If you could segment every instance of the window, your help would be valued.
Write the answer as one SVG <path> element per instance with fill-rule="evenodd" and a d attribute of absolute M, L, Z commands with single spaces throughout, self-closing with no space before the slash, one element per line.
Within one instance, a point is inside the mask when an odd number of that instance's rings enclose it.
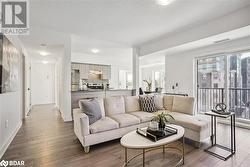
<path fill-rule="evenodd" d="M 243 120 L 243 121 L 248 120 L 250 121 L 250 51 L 246 51 L 244 52 L 240 52 L 216 56 L 208 58 L 202 58 L 197 60 L 197 108 L 198 112 L 204 112 L 210 110 L 215 107 L 216 104 L 223 102 L 227 104 L 228 108 L 231 112 L 235 112 L 238 121 Z"/>

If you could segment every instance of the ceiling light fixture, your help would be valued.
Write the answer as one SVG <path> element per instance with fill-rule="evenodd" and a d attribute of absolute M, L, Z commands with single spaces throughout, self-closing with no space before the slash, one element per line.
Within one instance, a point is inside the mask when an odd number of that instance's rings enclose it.
<path fill-rule="evenodd" d="M 39 53 L 41 56 L 45 56 L 49 55 L 49 53 L 44 51 L 39 51 Z"/>
<path fill-rule="evenodd" d="M 157 4 L 162 6 L 166 6 L 173 2 L 175 0 L 156 0 Z"/>
<path fill-rule="evenodd" d="M 42 61 L 43 64 L 48 64 L 48 61 Z"/>
<path fill-rule="evenodd" d="M 95 48 L 91 49 L 91 52 L 95 54 L 100 52 L 99 51 L 99 50 Z"/>

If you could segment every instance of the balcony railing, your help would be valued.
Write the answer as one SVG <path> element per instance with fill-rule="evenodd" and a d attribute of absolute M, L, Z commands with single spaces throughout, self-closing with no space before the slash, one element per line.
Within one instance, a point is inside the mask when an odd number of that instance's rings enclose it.
<path fill-rule="evenodd" d="M 221 103 L 225 101 L 224 97 L 224 88 L 198 88 L 197 97 L 197 108 L 199 112 L 205 112 L 210 110 L 214 108 L 216 104 Z"/>
<path fill-rule="evenodd" d="M 229 109 L 234 112 L 235 112 L 236 116 L 236 118 L 248 119 L 249 121 L 250 117 L 250 89 L 246 88 L 229 88 Z"/>
<path fill-rule="evenodd" d="M 226 101 L 225 96 L 227 92 L 226 92 L 224 88 L 198 88 L 197 97 L 197 106 L 198 112 L 203 112 L 208 111 L 214 108 L 216 104 L 224 102 L 225 104 L 226 102 L 228 106 L 229 111 L 235 112 L 237 118 L 245 119 L 250 120 L 250 89 L 242 88 L 230 88 L 226 91 L 228 91 L 228 98 L 227 102 Z"/>

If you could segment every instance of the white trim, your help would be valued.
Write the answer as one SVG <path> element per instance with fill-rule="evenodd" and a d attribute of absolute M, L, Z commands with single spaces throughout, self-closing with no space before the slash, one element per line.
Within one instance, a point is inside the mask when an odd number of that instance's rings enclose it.
<path fill-rule="evenodd" d="M 62 118 L 64 121 L 65 122 L 69 122 L 73 120 L 71 115 L 67 117 L 64 115 L 64 111 L 63 113 L 60 109 L 59 111 L 60 113 Z"/>
<path fill-rule="evenodd" d="M 71 116 L 67 117 L 63 116 L 62 115 L 64 122 L 68 122 L 72 121 L 72 117 Z"/>
<path fill-rule="evenodd" d="M 20 121 L 15 129 L 13 133 L 8 139 L 6 142 L 6 144 L 5 142 L 0 150 L 0 160 L 4 154 L 14 138 L 21 127 L 22 125 L 22 121 Z"/>

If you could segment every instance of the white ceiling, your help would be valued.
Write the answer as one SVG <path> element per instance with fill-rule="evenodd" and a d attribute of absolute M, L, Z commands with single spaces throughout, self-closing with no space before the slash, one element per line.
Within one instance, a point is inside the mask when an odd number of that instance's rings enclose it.
<path fill-rule="evenodd" d="M 154 64 L 160 64 L 165 62 L 165 56 L 167 55 L 171 55 L 182 52 L 196 49 L 197 48 L 205 47 L 211 45 L 216 45 L 215 41 L 219 41 L 225 39 L 229 39 L 229 41 L 225 41 L 225 42 L 229 42 L 237 39 L 250 36 L 250 26 L 245 26 L 247 27 L 242 27 L 242 28 L 227 32 L 217 35 L 212 36 L 208 38 L 206 38 L 192 42 L 186 43 L 187 44 L 177 46 L 169 49 L 163 50 L 159 52 L 156 52 L 152 54 L 140 57 L 140 65 L 142 66 L 146 66 Z"/>
<path fill-rule="evenodd" d="M 96 48 L 100 49 L 100 54 L 106 55 L 123 56 L 131 53 L 131 46 L 139 44 L 159 37 L 163 35 L 176 33 L 176 32 L 202 24 L 215 18 L 223 16 L 250 4 L 250 0 L 176 0 L 168 6 L 161 6 L 157 5 L 156 0 L 73 0 L 32 0 L 30 3 L 30 25 L 31 29 L 37 27 L 72 35 L 72 51 L 90 54 L 90 48 Z M 53 43 L 53 45 L 61 45 L 60 40 L 56 40 L 56 35 L 48 35 L 46 36 L 42 33 L 37 32 L 21 38 L 29 49 L 38 50 L 40 46 L 41 42 L 46 43 Z"/>
<path fill-rule="evenodd" d="M 72 34 L 76 34 L 84 37 L 108 41 L 130 45 L 138 44 L 158 37 L 164 34 L 168 34 L 194 26 L 224 15 L 243 7 L 250 3 L 250 0 L 176 0 L 168 6 L 159 6 L 156 2 L 156 0 L 74 0 L 76 1 L 68 0 L 36 0 L 31 2 L 31 9 L 30 13 L 31 21 L 31 26 L 43 27 Z"/>

